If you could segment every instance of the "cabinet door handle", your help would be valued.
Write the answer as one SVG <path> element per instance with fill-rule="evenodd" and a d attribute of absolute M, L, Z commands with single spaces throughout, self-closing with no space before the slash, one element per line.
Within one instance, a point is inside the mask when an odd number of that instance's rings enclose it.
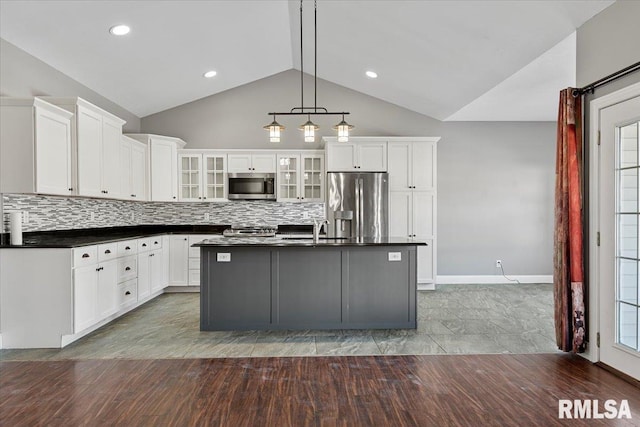
<path fill-rule="evenodd" d="M 82 256 L 82 258 L 88 258 L 91 256 L 87 253 L 84 253 Z"/>
<path fill-rule="evenodd" d="M 174 199 L 176 199 L 176 196 L 171 197 Z"/>
<path fill-rule="evenodd" d="M 156 254 L 151 254 L 148 256 L 152 257 Z"/>
<path fill-rule="evenodd" d="M 107 251 L 106 249 L 104 253 L 107 254 L 111 254 L 111 252 L 108 248 Z"/>
<path fill-rule="evenodd" d="M 131 267 L 127 266 L 125 269 L 125 271 L 130 271 L 131 269 Z"/>
<path fill-rule="evenodd" d="M 68 191 L 73 191 L 73 188 L 68 188 Z"/>
<path fill-rule="evenodd" d="M 125 294 L 126 295 L 131 295 L 131 292 L 130 291 L 126 291 Z"/>
<path fill-rule="evenodd" d="M 130 196 L 135 198 L 137 196 L 134 194 L 130 194 L 132 195 Z"/>
<path fill-rule="evenodd" d="M 189 239 L 185 238 L 183 239 L 186 241 Z"/>

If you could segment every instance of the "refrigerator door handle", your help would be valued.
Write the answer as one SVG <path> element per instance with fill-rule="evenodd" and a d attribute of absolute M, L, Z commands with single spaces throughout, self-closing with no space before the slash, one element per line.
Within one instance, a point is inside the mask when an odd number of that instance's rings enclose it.
<path fill-rule="evenodd" d="M 359 180 L 358 178 L 360 188 L 359 195 L 359 203 L 360 207 L 359 212 L 360 218 L 359 222 L 360 226 L 358 233 L 360 238 L 363 238 L 364 234 L 364 212 L 363 214 L 364 208 L 364 194 L 363 196 L 364 190 L 364 181 L 361 177 Z"/>
<path fill-rule="evenodd" d="M 360 192 L 359 179 L 355 179 L 355 194 L 354 192 L 355 198 L 355 237 L 359 237 L 360 229 Z"/>

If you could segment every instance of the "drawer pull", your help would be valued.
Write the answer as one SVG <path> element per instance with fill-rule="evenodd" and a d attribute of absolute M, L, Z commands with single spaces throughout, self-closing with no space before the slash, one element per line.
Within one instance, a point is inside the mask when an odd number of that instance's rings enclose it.
<path fill-rule="evenodd" d="M 150 254 L 149 256 L 151 257 L 155 255 L 156 254 Z"/>
<path fill-rule="evenodd" d="M 131 292 L 130 291 L 126 291 L 125 294 L 126 295 L 131 295 Z"/>
<path fill-rule="evenodd" d="M 127 247 L 126 245 L 125 250 L 131 250 L 131 249 L 128 245 Z"/>
<path fill-rule="evenodd" d="M 91 256 L 87 253 L 84 253 L 82 256 L 82 258 L 88 258 Z"/>
<path fill-rule="evenodd" d="M 107 254 L 111 254 L 111 252 L 108 248 L 107 251 L 106 249 L 104 253 Z"/>
<path fill-rule="evenodd" d="M 154 241 L 154 245 L 158 245 L 158 241 Z"/>
<path fill-rule="evenodd" d="M 130 271 L 131 269 L 131 267 L 127 266 L 125 269 L 125 271 Z"/>
<path fill-rule="evenodd" d="M 147 245 L 148 244 L 144 243 L 143 242 L 142 247 L 146 247 Z"/>

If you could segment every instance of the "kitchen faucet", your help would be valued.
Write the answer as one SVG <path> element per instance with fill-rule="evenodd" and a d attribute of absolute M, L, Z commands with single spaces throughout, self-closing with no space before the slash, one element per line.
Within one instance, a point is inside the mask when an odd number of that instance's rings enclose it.
<path fill-rule="evenodd" d="M 320 220 L 314 219 L 313 236 L 314 242 L 318 242 L 319 240 L 319 236 L 323 226 L 326 234 L 328 231 L 328 227 L 329 223 L 328 220 Z"/>

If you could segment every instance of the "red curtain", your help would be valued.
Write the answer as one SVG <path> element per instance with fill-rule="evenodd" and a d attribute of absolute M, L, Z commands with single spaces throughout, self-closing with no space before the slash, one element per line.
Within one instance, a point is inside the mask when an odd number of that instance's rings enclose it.
<path fill-rule="evenodd" d="M 554 294 L 556 339 L 558 347 L 561 351 L 581 353 L 586 350 L 584 265 L 583 254 L 583 222 L 582 187 L 583 173 L 582 106 L 582 97 L 573 97 L 571 88 L 560 91 L 560 97 L 557 130 L 556 179 L 555 196 L 554 265 Z"/>

